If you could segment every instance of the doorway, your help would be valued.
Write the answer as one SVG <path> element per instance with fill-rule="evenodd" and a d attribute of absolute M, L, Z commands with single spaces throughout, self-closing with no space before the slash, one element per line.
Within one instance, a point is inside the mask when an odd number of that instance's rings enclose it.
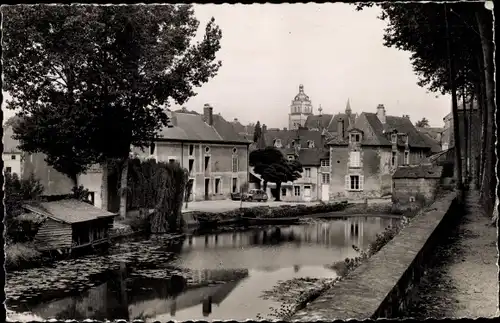
<path fill-rule="evenodd" d="M 209 178 L 205 178 L 205 188 L 204 192 L 205 200 L 209 200 L 209 192 L 210 184 L 210 180 Z"/>

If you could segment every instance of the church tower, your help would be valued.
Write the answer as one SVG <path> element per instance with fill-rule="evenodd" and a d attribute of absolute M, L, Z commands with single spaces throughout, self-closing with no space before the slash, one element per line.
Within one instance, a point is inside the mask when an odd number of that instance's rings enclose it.
<path fill-rule="evenodd" d="M 313 115 L 311 99 L 304 93 L 304 87 L 301 83 L 299 86 L 299 92 L 292 101 L 290 108 L 289 119 L 289 129 L 294 130 L 304 126 L 308 116 Z"/>

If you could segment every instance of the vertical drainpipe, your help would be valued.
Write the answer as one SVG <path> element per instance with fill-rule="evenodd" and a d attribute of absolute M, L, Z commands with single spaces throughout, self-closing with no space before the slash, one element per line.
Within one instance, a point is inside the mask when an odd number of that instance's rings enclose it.
<path fill-rule="evenodd" d="M 247 152 L 247 186 L 249 186 L 249 144 L 246 144 Z M 248 187 L 247 190 L 248 192 Z M 243 193 L 242 191 L 241 193 Z"/>
<path fill-rule="evenodd" d="M 184 153 L 184 148 L 183 150 L 184 146 L 182 141 L 181 144 L 181 167 L 184 167 L 183 159 Z"/>

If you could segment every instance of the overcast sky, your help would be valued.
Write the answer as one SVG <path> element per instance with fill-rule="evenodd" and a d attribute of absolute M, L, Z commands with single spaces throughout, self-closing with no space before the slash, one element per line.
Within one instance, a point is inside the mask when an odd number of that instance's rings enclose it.
<path fill-rule="evenodd" d="M 223 62 L 217 76 L 197 90 L 198 95 L 192 98 L 185 105 L 188 109 L 202 112 L 204 102 L 214 106 L 214 113 L 220 113 L 228 120 L 238 119 L 243 123 L 260 121 L 271 127 L 287 127 L 291 101 L 298 92 L 298 85 L 303 83 L 305 92 L 311 98 L 315 114 L 320 104 L 324 112 L 333 114 L 344 111 L 347 99 L 349 98 L 353 112 L 375 112 L 377 104 L 385 104 L 387 114 L 399 116 L 407 113 L 414 122 L 426 116 L 432 126 L 443 127 L 443 117 L 450 112 L 450 97 L 428 92 L 417 85 L 417 76 L 413 73 L 408 53 L 384 47 L 382 37 L 386 24 L 377 18 L 380 10 L 373 8 L 357 12 L 352 5 L 340 3 L 330 4 L 311 4 L 195 5 L 195 12 L 200 21 L 200 33 L 213 15 L 223 34 L 218 58 Z M 7 117 L 13 114 L 7 111 Z"/>

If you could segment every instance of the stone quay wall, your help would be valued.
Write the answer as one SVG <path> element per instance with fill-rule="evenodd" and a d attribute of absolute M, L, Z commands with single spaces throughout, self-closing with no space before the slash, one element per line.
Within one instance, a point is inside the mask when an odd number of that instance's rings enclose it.
<path fill-rule="evenodd" d="M 432 262 L 433 250 L 447 235 L 447 230 L 456 223 L 461 214 L 458 193 L 450 192 L 425 209 L 417 216 L 395 237 L 377 253 L 343 279 L 338 282 L 323 294 L 292 316 L 291 321 L 311 321 L 320 320 L 325 321 L 355 319 L 361 320 L 365 319 L 390 318 L 405 310 L 410 302 L 413 289 L 418 283 L 425 270 L 425 266 Z"/>

